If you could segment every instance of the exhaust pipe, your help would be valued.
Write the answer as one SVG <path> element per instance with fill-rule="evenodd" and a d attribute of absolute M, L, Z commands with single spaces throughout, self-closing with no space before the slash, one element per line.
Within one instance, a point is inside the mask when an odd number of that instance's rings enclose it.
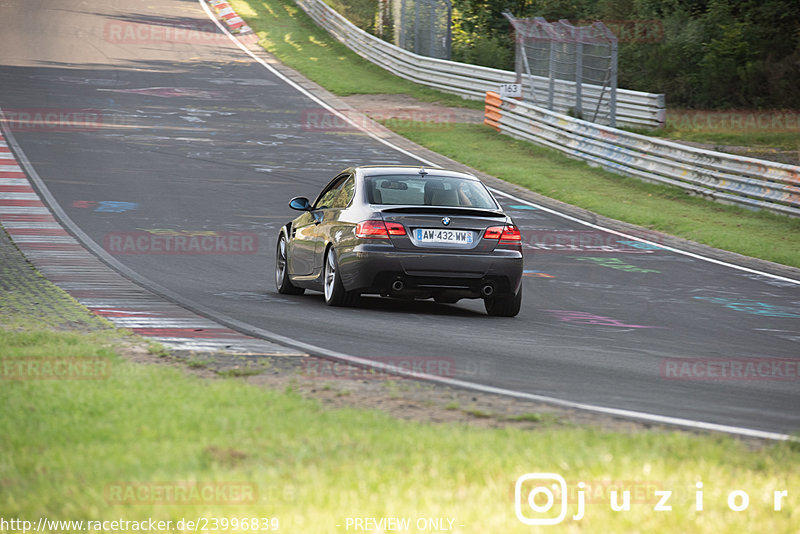
<path fill-rule="evenodd" d="M 481 294 L 485 297 L 490 297 L 492 296 L 494 292 L 494 288 L 492 284 L 487 284 L 483 286 L 481 290 Z"/>
<path fill-rule="evenodd" d="M 392 288 L 395 292 L 399 292 L 403 290 L 405 286 L 404 282 L 401 280 L 395 280 L 392 284 Z"/>

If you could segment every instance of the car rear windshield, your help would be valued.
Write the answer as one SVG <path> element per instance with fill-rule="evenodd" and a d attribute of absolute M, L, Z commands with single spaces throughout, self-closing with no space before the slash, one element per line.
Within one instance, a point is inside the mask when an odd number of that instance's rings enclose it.
<path fill-rule="evenodd" d="M 381 175 L 365 177 L 365 183 L 370 204 L 425 206 L 464 207 L 497 210 L 498 206 L 484 185 L 480 181 L 453 177 L 429 175 L 425 176 L 413 175 Z"/>

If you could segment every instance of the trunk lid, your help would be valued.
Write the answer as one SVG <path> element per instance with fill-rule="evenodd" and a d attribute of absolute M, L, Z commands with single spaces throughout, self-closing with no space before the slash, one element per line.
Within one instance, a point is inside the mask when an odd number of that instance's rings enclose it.
<path fill-rule="evenodd" d="M 498 239 L 484 239 L 483 236 L 486 229 L 492 226 L 503 226 L 508 220 L 504 213 L 487 210 L 439 207 L 432 208 L 424 207 L 402 207 L 381 210 L 384 221 L 402 224 L 406 230 L 406 235 L 391 237 L 392 244 L 398 249 L 419 251 L 423 250 L 484 253 L 492 251 L 498 243 Z"/>

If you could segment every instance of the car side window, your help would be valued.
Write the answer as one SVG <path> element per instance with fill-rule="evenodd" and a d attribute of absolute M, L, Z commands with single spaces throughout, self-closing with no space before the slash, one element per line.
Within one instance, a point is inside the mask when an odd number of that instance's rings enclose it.
<path fill-rule="evenodd" d="M 314 205 L 314 209 L 324 209 L 333 207 L 333 204 L 341 189 L 348 175 L 344 175 L 337 178 L 329 184 L 329 185 L 320 195 Z"/>
<path fill-rule="evenodd" d="M 343 184 L 342 187 L 337 189 L 338 192 L 330 207 L 334 208 L 343 209 L 347 207 L 352 199 L 354 194 L 355 184 L 355 178 L 350 175 Z"/>

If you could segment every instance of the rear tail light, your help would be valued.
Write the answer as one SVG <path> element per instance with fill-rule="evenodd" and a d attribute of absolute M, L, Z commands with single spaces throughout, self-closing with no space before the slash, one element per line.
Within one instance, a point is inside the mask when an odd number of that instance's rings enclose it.
<path fill-rule="evenodd" d="M 484 239 L 499 239 L 499 244 L 517 244 L 521 243 L 521 234 L 519 229 L 513 225 L 507 225 L 503 226 L 495 226 L 487 228 L 484 234 Z"/>
<path fill-rule="evenodd" d="M 370 221 L 364 221 L 357 224 L 356 229 L 356 236 L 360 238 L 389 239 L 389 237 L 387 229 L 383 221 L 379 220 L 372 220 Z"/>
<path fill-rule="evenodd" d="M 399 223 L 390 222 L 386 223 L 381 220 L 371 220 L 358 223 L 356 227 L 356 235 L 358 238 L 377 239 L 388 239 L 390 235 L 397 236 L 406 235 L 405 227 Z"/>
<path fill-rule="evenodd" d="M 521 233 L 517 226 L 511 225 L 506 225 L 502 234 L 500 237 L 500 244 L 517 244 L 521 243 Z"/>
<path fill-rule="evenodd" d="M 504 227 L 496 226 L 487 228 L 484 234 L 484 239 L 499 239 L 503 233 Z"/>
<path fill-rule="evenodd" d="M 399 236 L 406 235 L 406 231 L 404 226 L 402 224 L 393 222 L 386 222 L 386 227 L 389 235 Z"/>

